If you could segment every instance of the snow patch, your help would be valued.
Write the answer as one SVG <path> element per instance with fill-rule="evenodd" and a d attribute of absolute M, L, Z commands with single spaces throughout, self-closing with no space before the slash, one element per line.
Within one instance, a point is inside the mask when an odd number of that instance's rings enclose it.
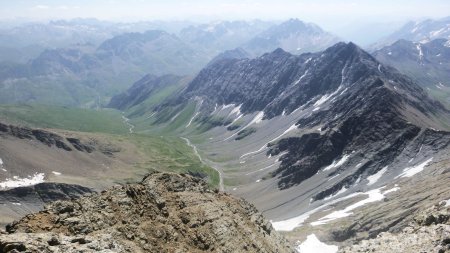
<path fill-rule="evenodd" d="M 419 53 L 419 59 L 421 63 L 422 64 L 424 53 L 423 55 L 422 46 L 419 42 L 417 45 L 416 43 L 416 47 Z"/>
<path fill-rule="evenodd" d="M 305 241 L 296 247 L 296 251 L 300 253 L 336 253 L 338 250 L 338 246 L 332 245 L 328 245 L 322 242 L 313 234 L 310 234 Z"/>
<path fill-rule="evenodd" d="M 32 176 L 28 176 L 27 178 L 21 178 L 17 176 L 14 176 L 13 179 L 6 179 L 6 181 L 2 182 L 0 182 L 0 189 L 17 188 L 15 187 L 29 186 L 38 184 L 44 182 L 44 178 L 45 174 L 43 173 L 36 173 Z"/>
<path fill-rule="evenodd" d="M 322 170 L 325 171 L 335 168 L 339 167 L 345 163 L 348 159 L 351 156 L 347 155 L 344 155 L 340 160 L 336 161 L 336 160 L 332 162 L 333 163 L 329 165 Z"/>
<path fill-rule="evenodd" d="M 316 226 L 326 224 L 334 220 L 342 218 L 347 217 L 353 214 L 352 211 L 367 204 L 383 200 L 385 197 L 385 195 L 398 190 L 399 189 L 397 186 L 391 189 L 384 192 L 380 191 L 386 186 L 376 189 L 363 193 L 355 193 L 345 197 L 348 198 L 349 196 L 354 197 L 363 194 L 368 196 L 367 198 L 357 202 L 349 206 L 342 210 L 335 211 L 321 218 L 317 221 L 311 223 L 312 226 Z"/>
<path fill-rule="evenodd" d="M 223 140 L 225 140 L 225 141 L 230 139 L 236 135 L 241 131 L 247 128 L 253 124 L 258 124 L 263 121 L 262 120 L 264 116 L 264 112 L 261 111 L 252 119 L 253 120 L 241 129 L 235 133 Z"/>
<path fill-rule="evenodd" d="M 388 166 L 386 166 L 376 173 L 368 177 L 367 178 L 368 182 L 369 181 L 367 185 L 369 186 L 375 184 L 383 175 L 387 170 Z"/>
<path fill-rule="evenodd" d="M 308 74 L 309 70 L 306 70 L 304 73 L 294 84 L 295 85 L 299 84 L 306 75 Z"/>
<path fill-rule="evenodd" d="M 446 200 L 445 201 L 445 207 L 450 207 L 450 199 Z"/>
<path fill-rule="evenodd" d="M 380 63 L 378 66 L 378 71 L 381 73 L 383 73 L 381 69 L 382 65 Z"/>
<path fill-rule="evenodd" d="M 62 174 L 62 173 L 54 171 L 52 171 L 53 174 L 58 176 Z"/>
<path fill-rule="evenodd" d="M 196 118 L 196 115 L 197 117 L 200 112 L 196 112 L 198 113 L 195 113 L 186 126 L 186 128 L 190 126 L 195 118 Z"/>
<path fill-rule="evenodd" d="M 230 116 L 234 114 L 241 115 L 241 113 L 240 109 L 242 105 L 242 104 L 236 107 L 230 112 L 228 116 Z"/>
<path fill-rule="evenodd" d="M 313 106 L 316 107 L 320 106 L 321 105 L 327 101 L 332 97 L 334 96 L 342 90 L 342 86 L 339 86 L 337 90 L 330 94 L 326 94 L 321 97 L 320 99 L 315 102 Z"/>
<path fill-rule="evenodd" d="M 419 173 L 424 170 L 424 169 L 433 159 L 433 157 L 429 159 L 422 163 L 412 167 L 408 167 L 403 170 L 403 173 L 396 177 L 396 179 L 402 177 L 411 177 Z"/>

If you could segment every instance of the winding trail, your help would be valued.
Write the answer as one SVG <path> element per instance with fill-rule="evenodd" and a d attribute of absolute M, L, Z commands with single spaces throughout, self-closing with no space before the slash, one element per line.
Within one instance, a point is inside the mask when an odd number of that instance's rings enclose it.
<path fill-rule="evenodd" d="M 192 147 L 193 151 L 194 149 L 194 154 L 198 157 L 201 162 L 202 163 L 212 168 L 216 171 L 218 172 L 219 176 L 219 189 L 220 191 L 224 191 L 224 187 L 223 180 L 222 172 L 218 169 L 212 166 L 206 162 L 205 161 L 200 155 L 198 152 L 197 147 L 190 142 L 190 140 L 184 137 L 179 137 L 184 140 L 185 140 L 188 146 Z"/>
<path fill-rule="evenodd" d="M 134 130 L 135 126 L 129 122 L 131 120 L 123 115 L 122 116 L 123 122 L 129 126 L 129 133 L 134 133 Z"/>

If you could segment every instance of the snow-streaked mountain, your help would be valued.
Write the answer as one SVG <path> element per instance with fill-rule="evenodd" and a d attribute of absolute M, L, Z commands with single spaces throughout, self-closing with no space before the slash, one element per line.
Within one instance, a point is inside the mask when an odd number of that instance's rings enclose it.
<path fill-rule="evenodd" d="M 421 42 L 413 42 L 404 40 L 400 40 L 391 45 L 374 52 L 373 54 L 380 62 L 394 67 L 403 73 L 411 77 L 420 85 L 432 96 L 439 100 L 448 106 L 450 103 L 450 40 L 444 39 L 436 39 L 429 42 L 419 43 Z"/>
<path fill-rule="evenodd" d="M 390 45 L 395 42 L 401 39 L 407 40 L 409 41 L 425 43 L 435 39 L 443 38 L 450 39 L 450 17 L 445 18 L 433 20 L 434 19 L 428 19 L 421 21 L 412 21 L 407 23 L 402 27 L 398 30 L 393 33 L 372 46 L 374 47 L 372 48 L 379 49 L 382 47 Z"/>
<path fill-rule="evenodd" d="M 433 179 L 432 174 L 443 168 L 440 164 L 447 162 L 450 134 L 448 130 L 449 112 L 440 104 L 430 99 L 416 83 L 396 70 L 381 63 L 353 43 L 339 43 L 321 52 L 294 55 L 279 49 L 253 59 L 225 59 L 207 66 L 185 87 L 146 114 L 146 124 L 151 124 L 156 129 L 170 129 L 171 133 L 190 139 L 205 162 L 220 172 L 227 191 L 250 200 L 272 220 L 276 229 L 290 231 L 295 235 L 320 231 L 332 241 L 343 241 L 375 235 L 381 231 L 404 226 L 411 217 L 407 213 L 391 212 L 402 204 L 390 197 L 400 194 L 405 198 L 415 198 L 421 196 L 409 194 L 411 181 L 422 180 L 429 183 L 416 187 L 423 192 Z M 409 213 L 435 200 L 445 192 L 445 187 L 436 187 L 428 199 L 416 200 L 409 207 L 402 207 Z M 381 205 L 386 206 L 373 214 L 360 211 Z M 358 220 L 344 218 L 357 214 L 366 222 L 358 225 Z"/>

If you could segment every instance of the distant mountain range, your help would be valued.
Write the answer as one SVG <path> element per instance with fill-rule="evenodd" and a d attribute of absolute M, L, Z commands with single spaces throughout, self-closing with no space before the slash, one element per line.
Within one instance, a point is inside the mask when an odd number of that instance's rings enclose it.
<path fill-rule="evenodd" d="M 373 55 L 381 62 L 396 68 L 405 74 L 411 77 L 427 91 L 431 95 L 446 105 L 450 106 L 450 40 L 446 39 L 436 39 L 428 42 L 415 42 L 404 40 L 400 40 L 391 45 L 375 51 Z"/>
<path fill-rule="evenodd" d="M 174 36 L 163 31 L 154 30 L 143 33 L 126 33 L 105 41 L 99 47 L 87 46 L 81 46 L 73 48 L 46 50 L 37 57 L 25 64 L 4 64 L 0 72 L 0 88 L 1 92 L 0 99 L 1 103 L 10 103 L 33 102 L 38 103 L 89 107 L 100 106 L 111 96 L 128 87 L 134 81 L 149 73 L 160 75 L 172 73 L 187 74 L 193 74 L 208 62 L 209 58 L 201 51 L 197 51 Z M 39 86 L 34 85 L 39 82 Z"/>
<path fill-rule="evenodd" d="M 281 48 L 286 51 L 294 54 L 298 54 L 308 52 L 315 52 L 323 50 L 339 41 L 339 38 L 323 30 L 318 26 L 312 23 L 305 23 L 297 19 L 291 19 L 278 25 L 273 26 L 253 38 L 242 46 L 246 50 L 254 55 L 260 56 L 264 53 L 272 51 L 278 48 Z"/>
<path fill-rule="evenodd" d="M 401 39 L 415 42 L 426 43 L 432 40 L 442 38 L 450 39 L 450 17 L 445 18 L 433 20 L 434 19 L 428 19 L 421 21 L 412 21 L 407 23 L 401 28 L 385 38 L 378 42 L 371 47 L 375 49 L 379 49 L 382 47 L 390 45 Z"/>
<path fill-rule="evenodd" d="M 34 103 L 89 107 L 98 107 L 106 104 L 110 97 L 126 89 L 134 82 L 147 74 L 159 76 L 169 74 L 181 76 L 186 75 L 194 75 L 211 60 L 215 61 L 220 58 L 229 58 L 231 54 L 241 57 L 253 57 L 280 47 L 295 53 L 320 50 L 332 44 L 337 39 L 316 26 L 292 19 L 279 25 L 260 21 L 252 21 L 218 22 L 206 25 L 190 26 L 180 31 L 179 37 L 161 30 L 151 30 L 144 32 L 122 33 L 100 43 L 105 38 L 119 31 L 138 30 L 155 24 L 141 24 L 119 25 L 113 29 L 111 24 L 94 20 L 62 21 L 51 22 L 47 25 L 28 25 L 24 29 L 30 37 L 21 38 L 17 27 L 4 33 L 5 41 L 9 41 L 13 33 L 28 43 L 35 40 L 41 41 L 43 46 L 67 45 L 66 40 L 79 44 L 53 49 L 46 49 L 26 63 L 0 62 L 0 103 Z M 37 30 L 42 30 L 42 34 L 57 36 L 61 41 L 52 41 L 53 45 L 39 40 Z M 234 49 L 241 44 L 244 49 Z"/>

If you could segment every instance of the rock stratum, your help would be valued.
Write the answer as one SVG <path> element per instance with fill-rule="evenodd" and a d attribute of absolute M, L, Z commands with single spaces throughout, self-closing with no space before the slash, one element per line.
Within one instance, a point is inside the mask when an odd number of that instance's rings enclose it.
<path fill-rule="evenodd" d="M 169 173 L 154 173 L 145 177 L 141 183 L 117 186 L 97 194 L 67 201 L 57 201 L 46 206 L 43 211 L 29 215 L 7 226 L 7 234 L 0 235 L 0 252 L 293 252 L 284 238 L 274 231 L 270 222 L 264 219 L 254 206 L 241 199 L 237 199 L 228 194 L 211 190 L 203 180 L 189 176 Z"/>
<path fill-rule="evenodd" d="M 369 240 L 364 240 L 355 245 L 342 248 L 339 252 L 345 253 L 362 252 L 381 252 L 385 253 L 402 252 L 406 253 L 421 252 L 440 252 L 438 253 L 450 252 L 450 206 L 447 201 L 444 201 L 417 215 L 412 223 L 406 227 L 399 233 L 394 234 L 389 232 L 380 233 L 376 238 Z"/>

